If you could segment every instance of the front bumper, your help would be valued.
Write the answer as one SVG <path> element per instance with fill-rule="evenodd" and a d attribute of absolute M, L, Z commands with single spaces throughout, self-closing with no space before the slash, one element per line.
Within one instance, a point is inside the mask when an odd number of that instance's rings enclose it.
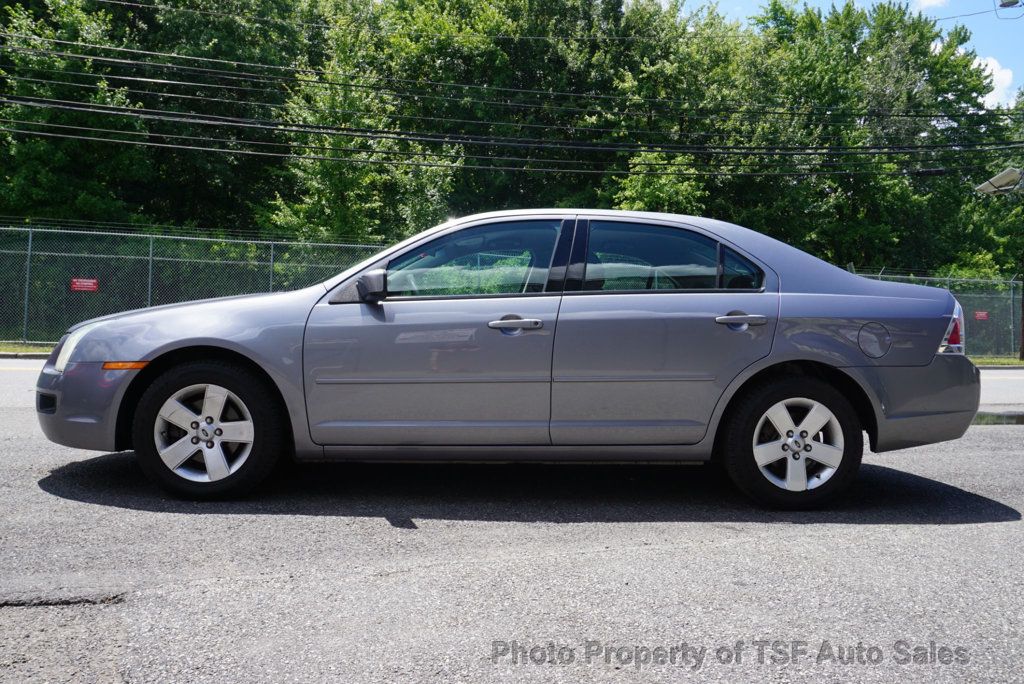
<path fill-rule="evenodd" d="M 971 424 L 978 410 L 980 398 L 980 372 L 965 356 L 937 354 L 929 365 L 917 367 L 878 367 L 849 369 L 863 384 L 872 388 L 878 400 L 876 410 L 877 433 L 873 450 L 880 452 L 917 446 L 956 439 L 962 436 Z"/>
<path fill-rule="evenodd" d="M 104 370 L 101 362 L 68 364 L 63 373 L 55 371 L 52 356 L 44 367 L 37 382 L 36 395 L 37 416 L 43 432 L 48 439 L 64 446 L 101 451 L 116 451 L 117 416 L 122 397 L 135 371 L 115 370 Z"/>

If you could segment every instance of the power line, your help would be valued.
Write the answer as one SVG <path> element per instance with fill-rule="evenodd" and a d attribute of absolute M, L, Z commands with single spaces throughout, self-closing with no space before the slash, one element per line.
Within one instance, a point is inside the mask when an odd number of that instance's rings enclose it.
<path fill-rule="evenodd" d="M 380 114 L 390 119 L 404 119 L 436 122 L 566 131 L 581 131 L 630 135 L 656 135 L 665 137 L 675 135 L 691 137 L 720 137 L 722 133 L 702 131 L 683 131 L 598 127 L 585 126 L 572 123 L 560 124 L 544 124 L 515 121 L 499 121 L 484 119 L 465 119 L 449 117 L 401 114 L 396 112 L 388 112 Z M 265 88 L 242 88 L 238 86 L 199 83 L 95 73 L 30 67 L 34 71 L 91 77 L 100 80 L 123 80 L 131 82 L 150 82 L 156 85 L 180 85 L 201 87 L 239 89 L 258 92 L 282 94 L 282 91 Z M 287 104 L 262 101 L 244 100 L 119 87 L 116 90 L 142 95 L 241 105 L 251 105 L 281 108 Z M 65 81 L 18 76 L 7 74 L 9 80 L 98 89 L 102 86 Z M 308 111 L 337 114 L 371 116 L 376 113 L 365 110 L 315 106 L 303 103 Z M 840 140 L 836 136 L 822 138 Z"/>
<path fill-rule="evenodd" d="M 98 78 L 111 78 L 123 80 L 150 82 L 160 84 L 184 85 L 255 92 L 271 92 L 280 94 L 287 91 L 265 87 L 259 88 L 218 83 L 208 83 L 189 81 L 178 81 L 149 77 L 129 76 L 104 73 L 75 71 L 66 69 L 49 69 L 33 65 L 23 65 L 15 64 L 16 68 L 29 69 L 51 73 L 59 73 L 91 76 Z M 187 74 L 189 68 L 184 66 L 100 57 L 66 52 L 4 45 L 0 45 L 0 49 L 21 54 L 28 54 L 65 57 L 82 61 L 111 61 L 122 67 L 133 67 L 140 66 L 170 68 L 184 70 Z M 247 81 L 252 79 L 239 78 L 235 80 Z"/>
<path fill-rule="evenodd" d="M 42 50 L 53 55 L 145 66 L 178 69 L 221 75 L 236 80 L 259 80 L 265 82 L 294 82 L 317 85 L 333 85 L 356 88 L 402 96 L 435 99 L 453 99 L 457 101 L 504 106 L 539 108 L 601 114 L 603 110 L 555 105 L 461 98 L 437 95 L 427 92 L 408 92 L 343 81 L 302 79 L 294 76 L 279 76 L 246 72 L 234 72 L 216 69 L 63 52 Z M 764 105 L 752 105 L 760 109 L 728 107 L 705 108 L 701 114 L 696 109 L 677 112 L 691 118 L 723 113 L 744 114 L 811 116 L 824 112 L 828 116 L 842 116 L 860 118 L 955 118 L 1014 116 L 1010 112 L 988 109 L 972 112 L 907 111 L 903 112 L 843 112 L 823 107 L 796 109 L 763 109 Z M 322 70 L 307 69 L 186 55 L 55 39 L 0 31 L 0 35 L 89 48 L 176 59 L 190 59 L 204 62 L 323 75 L 332 75 Z M 430 86 L 480 89 L 491 92 L 503 92 L 550 97 L 571 97 L 583 99 L 605 98 L 667 104 L 700 105 L 686 100 L 662 98 L 637 98 L 627 95 L 592 94 L 563 91 L 547 91 L 467 84 L 382 77 L 372 77 L 368 80 L 398 81 Z M 629 114 L 646 117 L 647 113 L 621 112 L 617 115 Z M 12 47 L 7 49 L 32 49 Z"/>
<path fill-rule="evenodd" d="M 469 159 L 477 161 L 522 162 L 528 163 L 583 164 L 621 165 L 626 164 L 631 168 L 674 167 L 673 162 L 657 162 L 630 160 L 594 160 L 514 157 L 503 156 L 470 155 L 462 153 L 419 151 L 313 145 L 295 142 L 274 142 L 161 133 L 152 131 L 137 131 L 5 118 L 0 118 L 0 122 L 10 123 L 22 126 L 37 126 L 67 130 L 168 139 L 196 141 L 207 143 L 242 143 L 250 145 L 283 147 L 292 150 L 314 150 L 336 152 L 346 152 L 427 158 Z M 861 160 L 838 162 L 814 162 L 815 167 L 834 167 L 865 166 L 881 163 L 896 163 L 892 160 Z M 975 154 L 990 154 L 1001 149 L 974 150 Z M 783 164 L 771 164 L 762 162 L 761 166 L 783 168 Z"/>
<path fill-rule="evenodd" d="M 124 65 L 154 67 L 208 75 L 235 81 L 286 84 L 297 84 L 321 88 L 332 86 L 357 89 L 402 98 L 411 98 L 498 106 L 508 108 L 567 112 L 591 115 L 608 115 L 608 111 L 592 108 L 529 102 L 519 102 L 447 96 L 430 93 L 402 91 L 364 84 L 330 80 L 319 80 L 245 72 L 230 72 L 210 68 L 152 62 L 48 50 L 35 50 L 41 53 L 62 57 Z M 716 112 L 673 112 L 688 118 L 703 119 L 716 117 L 723 113 L 759 113 L 739 110 Z M 625 111 L 613 112 L 619 116 L 647 117 L 648 112 Z M 27 49 L 0 45 L 0 49 L 18 51 Z M 797 116 L 807 116 L 807 113 L 790 113 Z M 43 38 L 64 44 L 69 42 Z M 87 47 L 103 47 L 84 44 L 78 44 Z M 106 48 L 108 49 L 127 50 L 126 48 Z M 786 111 L 777 115 L 787 115 Z"/>
<path fill-rule="evenodd" d="M 865 175 L 922 176 L 945 175 L 950 172 L 983 169 L 984 165 L 971 165 L 952 167 L 937 167 L 894 170 L 852 171 L 778 171 L 766 172 L 720 171 L 665 172 L 657 171 L 615 171 L 588 169 L 563 169 L 543 167 L 528 167 L 451 164 L 381 160 L 359 159 L 326 155 L 299 155 L 248 150 L 165 144 L 147 141 L 122 140 L 37 131 L 28 131 L 0 126 L 0 131 L 23 135 L 60 138 L 141 146 L 224 153 L 228 154 L 264 156 L 311 161 L 341 161 L 358 164 L 439 168 L 462 170 L 505 171 L 538 173 L 593 174 L 626 174 L 638 176 L 731 177 L 802 177 L 822 175 Z"/>
<path fill-rule="evenodd" d="M 0 122 L 93 132 L 208 142 L 235 143 L 264 146 L 271 146 L 303 149 L 390 155 L 395 156 L 426 157 L 525 162 L 534 162 L 541 161 L 546 163 L 569 164 L 580 163 L 580 160 L 569 159 L 533 158 L 502 156 L 473 155 L 460 153 L 402 150 L 314 145 L 288 141 L 282 142 L 262 141 L 162 133 L 151 131 L 134 131 L 13 119 L 0 117 Z M 672 166 L 667 162 L 651 162 L 639 164 L 646 166 Z M 596 163 L 621 163 L 615 160 Z"/>
<path fill-rule="evenodd" d="M 659 135 L 663 136 L 676 135 L 691 138 L 720 138 L 723 132 L 707 131 L 657 131 L 649 129 L 609 128 L 584 126 L 578 126 L 574 124 L 542 124 L 513 121 L 504 121 L 478 120 L 403 114 L 389 112 L 382 115 L 389 118 L 444 122 L 477 124 L 566 131 L 585 131 L 614 133 L 622 135 Z M 69 73 L 102 80 L 109 79 L 146 83 L 151 81 L 156 85 L 183 85 L 199 87 L 222 88 L 236 90 L 280 93 L 280 91 L 263 88 L 253 88 L 220 84 L 210 84 L 162 79 L 151 79 L 111 74 L 95 74 L 87 72 L 48 69 L 35 67 L 31 69 L 54 73 Z M 189 99 L 203 98 L 212 101 L 243 104 L 247 102 L 272 106 L 282 106 L 277 104 L 201 96 L 184 95 L 159 91 L 144 91 L 125 89 L 131 92 Z M 361 115 L 373 114 L 364 110 L 349 110 L 330 108 L 319 108 L 306 103 L 306 107 L 314 111 Z M 28 79 L 24 77 L 8 76 L 13 80 L 34 80 L 40 82 L 62 83 L 72 85 L 71 83 L 44 79 Z M 817 140 L 841 141 L 842 137 L 834 135 L 824 136 L 818 135 Z"/>
<path fill-rule="evenodd" d="M 541 140 L 536 142 L 519 138 L 508 140 L 493 137 L 443 134 L 428 134 L 412 131 L 382 131 L 374 129 L 309 125 L 269 120 L 251 119 L 99 104 L 38 97 L 0 95 L 0 101 L 28 106 L 124 116 L 191 124 L 258 129 L 282 132 L 433 143 L 588 151 L 625 152 L 666 152 L 684 154 L 720 154 L 724 155 L 760 153 L 786 156 L 868 154 L 910 154 L 919 151 L 945 150 L 962 152 L 984 147 L 994 150 L 1013 149 L 1024 145 L 1024 141 L 1015 140 L 980 143 L 936 144 L 889 146 L 822 147 L 806 146 L 687 146 L 627 145 L 610 143 L 600 144 L 581 144 L 570 141 Z"/>
<path fill-rule="evenodd" d="M 975 16 L 992 13 L 997 11 L 994 9 L 985 10 L 976 12 L 961 14 L 943 17 L 934 19 L 936 22 L 968 17 Z"/>
<path fill-rule="evenodd" d="M 389 119 L 404 119 L 422 121 L 511 127 L 544 130 L 556 130 L 565 132 L 582 131 L 606 133 L 621 135 L 655 135 L 665 137 L 708 138 L 719 138 L 730 131 L 712 131 L 662 130 L 597 127 L 570 124 L 543 124 L 515 121 L 501 121 L 406 114 L 395 112 L 369 112 L 365 110 L 322 107 L 303 103 L 305 108 L 310 111 L 362 116 L 382 115 Z M 35 71 L 73 74 L 101 80 L 125 80 L 129 82 L 152 83 L 156 85 L 178 85 L 262 92 L 280 94 L 280 91 L 263 88 L 258 88 L 168 80 L 64 70 L 47 69 L 38 67 L 29 67 Z M 161 91 L 146 91 L 122 87 L 117 89 L 142 95 L 243 105 L 247 104 L 281 108 L 284 104 L 172 93 Z M 11 80 L 96 88 L 100 87 L 52 79 L 37 79 L 8 75 Z M 822 136 L 817 134 L 816 141 L 841 141 L 846 138 L 834 135 Z"/>
<path fill-rule="evenodd" d="M 697 131 L 678 129 L 660 130 L 585 126 L 571 123 L 563 124 L 544 124 L 516 121 L 499 121 L 480 119 L 466 119 L 438 116 L 427 116 L 394 112 L 369 112 L 362 110 L 318 107 L 304 102 L 306 110 L 355 115 L 382 115 L 388 118 L 476 125 L 506 126 L 544 130 L 581 131 L 612 133 L 619 135 L 651 135 L 693 138 L 720 138 L 725 131 Z M 280 90 L 265 88 L 255 88 L 222 84 L 211 84 L 189 81 L 179 81 L 77 71 L 49 69 L 38 67 L 24 67 L 32 70 L 59 74 L 63 73 L 83 76 L 100 80 L 118 80 L 165 85 L 236 90 L 282 94 Z M 248 104 L 279 107 L 284 105 L 276 103 L 240 100 L 154 91 L 143 91 L 127 88 L 127 92 L 163 97 L 219 102 L 242 105 Z M 35 79 L 8 75 L 9 79 L 87 87 L 91 86 L 50 79 Z M 833 135 L 825 136 L 817 135 L 816 140 L 842 141 L 844 137 Z"/>
<path fill-rule="evenodd" d="M 122 87 L 122 91 L 161 98 L 168 97 L 202 101 L 209 101 L 239 104 L 260 104 L 268 106 L 280 106 L 271 102 L 249 102 L 241 100 L 155 91 L 148 91 Z M 521 126 L 514 122 L 475 122 L 471 120 L 454 120 L 449 118 L 393 115 L 387 118 L 397 119 L 410 118 L 418 120 L 447 123 L 454 121 L 464 123 L 479 123 L 506 126 Z M 7 75 L 10 80 L 47 84 L 66 85 L 83 88 L 99 89 L 101 86 L 46 79 L 36 79 Z M 532 126 L 544 129 L 571 130 L 586 130 L 587 127 L 576 127 L 568 125 L 556 126 L 536 124 Z M 366 115 L 366 111 L 352 110 L 319 109 L 311 108 L 315 111 L 321 112 L 325 111 L 355 115 Z M 676 135 L 690 137 L 721 137 L 722 133 L 692 133 L 680 132 Z M 559 144 L 581 144 L 576 141 L 551 140 L 546 138 L 525 138 L 529 141 L 548 142 Z M 676 145 L 660 143 L 645 143 L 648 146 L 669 151 Z M 524 139 L 511 136 L 490 136 L 486 139 L 518 141 Z M 695 147 L 690 146 L 683 149 L 686 154 L 703 155 Z M 666 136 L 674 135 L 673 131 L 647 131 L 648 133 Z M 601 129 L 609 132 L 628 133 L 629 129 Z M 964 141 L 956 143 L 947 143 L 951 146 L 962 146 L 969 143 Z M 890 143 L 893 147 L 898 148 L 906 144 Z M 100 75 L 82 74 L 102 79 Z M 607 143 L 611 145 L 621 145 L 624 143 Z M 634 151 L 638 145 L 630 147 Z M 809 150 L 817 147 L 808 146 Z"/>
<path fill-rule="evenodd" d="M 40 97 L 0 95 L 12 104 L 98 113 L 122 114 L 160 120 L 218 126 L 254 128 L 284 132 L 362 137 L 374 139 L 396 139 L 420 142 L 490 145 L 518 147 L 550 147 L 588 151 L 621 151 L 644 152 L 661 151 L 687 153 L 727 151 L 750 152 L 766 152 L 782 154 L 827 154 L 906 153 L 917 150 L 964 150 L 974 147 L 995 145 L 1014 147 L 1024 142 L 1015 140 L 978 143 L 949 143 L 910 145 L 839 146 L 780 146 L 676 145 L 666 146 L 607 143 L 591 144 L 560 140 L 510 138 L 461 134 L 427 133 L 413 131 L 369 129 L 283 122 L 274 120 L 245 118 L 99 104 Z"/>

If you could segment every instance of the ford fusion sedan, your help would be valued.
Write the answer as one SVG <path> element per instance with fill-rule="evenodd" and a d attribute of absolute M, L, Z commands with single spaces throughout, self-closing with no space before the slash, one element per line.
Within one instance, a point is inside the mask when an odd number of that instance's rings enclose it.
<path fill-rule="evenodd" d="M 760 233 L 719 221 L 671 214 L 578 210 L 532 210 L 482 214 L 448 222 L 383 251 L 322 284 L 290 292 L 217 299 L 116 314 L 73 326 L 55 348 L 37 382 L 37 412 L 46 436 L 61 445 L 103 451 L 133 449 L 144 472 L 176 495 L 203 499 L 243 494 L 266 478 L 277 460 L 613 461 L 718 462 L 741 490 L 765 505 L 794 508 L 822 505 L 852 484 L 860 465 L 865 435 L 872 450 L 879 452 L 959 438 L 979 407 L 979 372 L 964 355 L 962 308 L 947 290 L 863 279 Z"/>

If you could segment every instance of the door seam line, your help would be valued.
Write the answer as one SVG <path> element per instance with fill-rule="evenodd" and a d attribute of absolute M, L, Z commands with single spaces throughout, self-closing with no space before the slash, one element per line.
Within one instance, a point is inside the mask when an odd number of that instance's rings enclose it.
<path fill-rule="evenodd" d="M 553 415 L 554 360 L 555 348 L 561 306 L 564 300 L 565 286 L 567 280 L 569 267 L 572 258 L 573 248 L 578 235 L 579 223 L 579 214 L 573 216 L 573 238 L 569 250 L 565 267 L 566 271 L 565 276 L 562 281 L 562 289 L 559 295 L 559 299 L 555 314 L 555 327 L 552 335 L 551 354 L 549 360 L 549 404 L 548 431 L 549 446 L 554 446 L 551 430 Z"/>

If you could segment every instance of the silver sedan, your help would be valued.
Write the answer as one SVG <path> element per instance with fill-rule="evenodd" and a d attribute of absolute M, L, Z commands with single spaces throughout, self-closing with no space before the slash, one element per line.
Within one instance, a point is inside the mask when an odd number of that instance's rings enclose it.
<path fill-rule="evenodd" d="M 759 233 L 716 220 L 667 214 L 580 210 L 533 210 L 491 213 L 451 221 L 394 246 L 321 284 L 295 291 L 170 305 L 114 315 L 73 326 L 55 349 L 38 379 L 36 411 L 45 434 L 58 444 L 103 451 L 134 449 L 145 472 L 176 495 L 201 498 L 241 495 L 267 478 L 277 460 L 380 460 L 712 461 L 724 467 L 739 488 L 765 505 L 795 508 L 821 505 L 851 484 L 860 464 L 866 432 L 872 450 L 885 451 L 961 437 L 979 406 L 979 372 L 964 355 L 962 308 L 946 290 L 863 279 Z"/>

